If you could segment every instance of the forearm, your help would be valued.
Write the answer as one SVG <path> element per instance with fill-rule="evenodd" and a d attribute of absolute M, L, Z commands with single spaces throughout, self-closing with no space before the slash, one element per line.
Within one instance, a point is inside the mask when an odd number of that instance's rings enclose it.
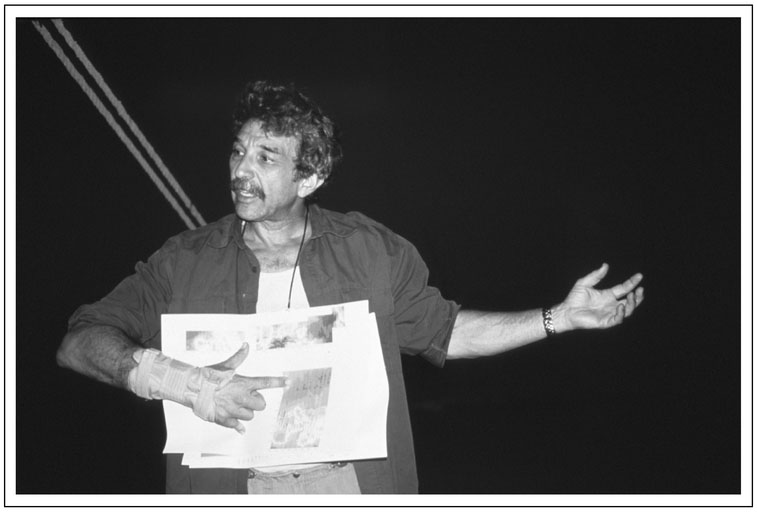
<path fill-rule="evenodd" d="M 481 357 L 495 355 L 546 338 L 541 308 L 526 311 L 509 313 L 497 312 L 487 312 L 468 310 L 460 310 L 455 322 L 448 351 L 448 359 Z M 562 305 L 552 308 L 554 320 L 559 332 L 566 330 L 562 321 Z"/>
<path fill-rule="evenodd" d="M 134 352 L 142 348 L 125 335 L 120 329 L 107 326 L 89 326 L 67 332 L 57 354 L 57 361 L 60 366 L 71 369 L 79 373 L 105 383 L 128 390 L 128 375 L 137 365 L 132 356 Z"/>
<path fill-rule="evenodd" d="M 235 375 L 235 370 L 249 354 L 249 347 L 246 343 L 229 359 L 213 366 L 198 367 L 167 357 L 159 351 L 144 349 L 126 336 L 120 329 L 104 326 L 91 326 L 71 331 L 65 336 L 57 355 L 58 364 L 99 381 L 128 390 L 143 398 L 170 400 L 191 408 L 198 417 L 244 433 L 245 429 L 239 420 L 251 420 L 255 412 L 264 409 L 265 401 L 257 390 L 272 387 L 283 387 L 287 380 L 283 377 L 246 377 Z M 135 352 L 142 350 L 137 356 L 138 362 L 134 358 Z"/>
<path fill-rule="evenodd" d="M 168 399 L 189 407 L 195 403 L 205 376 L 200 369 L 177 360 L 166 357 L 161 353 L 149 354 L 145 352 L 134 357 L 134 353 L 144 348 L 135 343 L 119 329 L 107 326 L 90 326 L 69 332 L 65 337 L 57 355 L 58 364 L 104 383 L 126 389 L 146 399 Z M 146 358 L 145 364 L 140 366 L 141 358 Z M 213 373 L 210 369 L 205 374 Z"/>

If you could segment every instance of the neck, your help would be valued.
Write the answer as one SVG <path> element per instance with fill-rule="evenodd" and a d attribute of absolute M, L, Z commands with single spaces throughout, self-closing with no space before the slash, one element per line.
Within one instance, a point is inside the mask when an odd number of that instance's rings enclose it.
<path fill-rule="evenodd" d="M 279 220 L 251 221 L 245 222 L 244 238 L 249 241 L 266 246 L 272 247 L 289 245 L 295 242 L 299 243 L 303 235 L 303 231 L 307 229 L 306 223 L 306 217 L 307 207 L 303 205 L 286 218 Z"/>

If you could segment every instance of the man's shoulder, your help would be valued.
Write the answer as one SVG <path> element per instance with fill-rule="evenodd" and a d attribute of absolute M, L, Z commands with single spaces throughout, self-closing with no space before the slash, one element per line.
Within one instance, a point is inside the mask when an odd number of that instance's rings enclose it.
<path fill-rule="evenodd" d="M 332 235 L 346 240 L 348 245 L 352 247 L 361 247 L 369 253 L 382 254 L 399 254 L 409 251 L 414 251 L 415 249 L 412 243 L 382 223 L 361 212 L 353 211 L 343 213 L 326 210 L 321 208 L 319 212 L 323 214 L 321 235 L 331 235 L 323 237 L 328 241 Z"/>
<path fill-rule="evenodd" d="M 318 232 L 325 234 L 333 234 L 339 236 L 346 237 L 354 235 L 375 236 L 394 238 L 399 237 L 395 232 L 380 222 L 372 218 L 361 212 L 355 211 L 350 211 L 345 213 L 319 208 L 319 212 L 322 216 Z"/>
<path fill-rule="evenodd" d="M 166 243 L 166 246 L 172 246 L 181 250 L 198 250 L 207 246 L 215 248 L 222 248 L 228 245 L 231 240 L 231 231 L 236 219 L 236 214 L 229 214 L 215 221 L 196 228 L 183 231 L 169 238 Z"/>

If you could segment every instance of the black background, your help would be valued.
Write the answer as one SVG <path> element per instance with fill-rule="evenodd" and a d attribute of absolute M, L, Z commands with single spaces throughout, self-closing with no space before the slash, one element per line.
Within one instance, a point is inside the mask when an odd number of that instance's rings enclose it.
<path fill-rule="evenodd" d="M 431 269 L 431 282 L 466 308 L 517 310 L 557 303 L 579 277 L 606 261 L 612 266 L 604 285 L 613 285 L 640 270 L 645 276 L 646 302 L 624 326 L 606 331 L 573 333 L 484 360 L 451 361 L 441 370 L 415 359 L 404 358 L 422 493 L 740 493 L 740 242 L 739 19 L 621 19 L 69 19 L 64 22 L 208 222 L 232 211 L 227 187 L 230 114 L 237 92 L 250 79 L 296 82 L 341 125 L 346 156 L 333 183 L 322 194 L 321 205 L 338 211 L 361 210 L 414 242 Z M 17 492 L 22 493 L 162 493 L 162 448 L 165 434 L 161 407 L 58 368 L 54 356 L 73 310 L 104 295 L 170 236 L 186 228 L 27 19 L 17 21 Z"/>

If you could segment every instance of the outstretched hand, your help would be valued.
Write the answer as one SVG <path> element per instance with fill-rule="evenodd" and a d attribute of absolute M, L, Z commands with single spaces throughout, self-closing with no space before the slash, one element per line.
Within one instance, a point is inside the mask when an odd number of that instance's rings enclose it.
<path fill-rule="evenodd" d="M 600 290 L 594 287 L 608 274 L 609 266 L 605 263 L 598 269 L 581 278 L 576 282 L 563 303 L 555 308 L 555 314 L 559 314 L 561 322 L 556 330 L 587 329 L 608 328 L 622 323 L 624 319 L 630 316 L 643 300 L 643 288 L 638 286 L 642 279 L 642 275 L 638 273 L 622 283 L 610 288 Z"/>
<path fill-rule="evenodd" d="M 287 382 L 286 377 L 248 377 L 236 374 L 226 384 L 219 386 L 214 395 L 215 405 L 215 417 L 213 421 L 220 425 L 237 430 L 241 434 L 245 434 L 245 428 L 240 420 L 250 421 L 254 416 L 254 411 L 264 410 L 266 404 L 265 400 L 258 390 L 267 388 L 284 387 Z M 249 345 L 245 342 L 236 353 L 226 360 L 208 367 L 221 372 L 234 370 L 242 364 L 249 354 Z"/>

